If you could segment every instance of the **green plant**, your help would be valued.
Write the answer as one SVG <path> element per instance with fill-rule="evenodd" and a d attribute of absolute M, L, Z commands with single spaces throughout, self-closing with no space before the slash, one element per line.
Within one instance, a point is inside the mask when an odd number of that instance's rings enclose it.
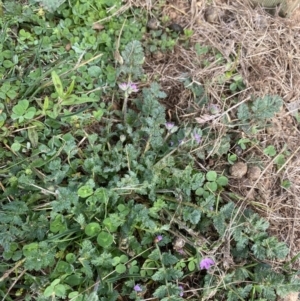
<path fill-rule="evenodd" d="M 20 100 L 17 105 L 16 105 L 12 108 L 13 114 L 12 112 L 11 118 L 14 120 L 18 120 L 19 123 L 23 123 L 25 120 L 29 120 L 33 119 L 34 115 L 35 115 L 36 111 L 35 107 L 29 107 L 29 101 L 26 99 L 22 99 L 24 100 Z"/>
<path fill-rule="evenodd" d="M 238 158 L 236 154 L 232 154 L 230 152 L 227 156 L 227 160 L 229 164 L 233 165 L 237 160 Z"/>
<path fill-rule="evenodd" d="M 264 154 L 272 157 L 276 155 L 277 153 L 275 147 L 272 145 L 270 145 L 263 150 Z"/>
<path fill-rule="evenodd" d="M 245 89 L 245 83 L 244 85 L 243 80 L 241 76 L 242 75 L 235 75 L 237 76 L 233 76 L 232 81 L 233 81 L 230 85 L 230 90 L 233 92 L 240 91 Z"/>
<path fill-rule="evenodd" d="M 238 111 L 237 115 L 241 123 L 240 127 L 248 133 L 256 131 L 256 128 L 260 128 L 265 126 L 268 119 L 272 118 L 280 109 L 283 103 L 282 99 L 278 96 L 268 95 L 262 98 L 258 98 L 249 104 L 243 103 L 238 107 Z"/>
<path fill-rule="evenodd" d="M 220 134 L 198 124 L 166 122 L 166 109 L 160 102 L 167 96 L 156 82 L 139 84 L 145 77 L 143 70 L 144 50 L 149 44 L 137 41 L 145 31 L 143 24 L 144 16 L 137 7 L 117 17 L 122 1 L 37 1 L 45 5 L 39 8 L 33 0 L 26 5 L 11 1 L 3 1 L 5 13 L 1 21 L 1 71 L 0 138 L 1 185 L 0 206 L 0 244 L 2 251 L 0 293 L 2 298 L 43 301 L 72 299 L 77 301 L 157 298 L 161 300 L 205 299 L 228 300 L 256 300 L 263 299 L 272 300 L 291 291 L 300 289 L 290 262 L 281 263 L 288 252 L 286 245 L 267 233 L 268 223 L 250 210 L 231 201 L 231 196 L 226 190 L 228 177 L 213 170 L 201 171 L 196 167 L 194 154 L 203 159 L 206 151 L 213 155 L 228 154 L 231 138 L 230 133 L 223 136 L 215 143 Z M 206 107 L 208 100 L 203 86 L 186 78 L 184 85 L 195 98 L 199 107 Z M 176 42 L 178 33 L 162 32 L 155 44 L 164 49 L 171 49 Z M 121 59 L 114 61 L 113 53 L 117 49 L 121 54 Z M 195 280 L 188 289 L 186 283 L 192 276 Z M 19 29 L 16 33 L 9 29 L 15 27 Z M 199 295 L 193 296 L 188 290 L 194 291 Z M 141 22 L 133 22 L 138 15 Z M 186 38 L 192 33 L 186 30 Z M 223 56 L 218 54 L 222 64 Z"/>
<path fill-rule="evenodd" d="M 35 288 L 25 293 L 24 298 L 36 300 L 73 298 L 77 300 L 116 300 L 120 294 L 136 300 L 147 295 L 148 283 L 152 282 L 151 295 L 161 300 L 181 300 L 188 295 L 182 282 L 193 273 L 200 288 L 199 297 L 206 298 L 213 293 L 215 298 L 230 300 L 264 298 L 274 301 L 277 296 L 299 287 L 288 267 L 276 274 L 267 263 L 277 258 L 284 259 L 288 251 L 287 246 L 267 234 L 268 223 L 250 210 L 238 208 L 233 202 L 225 202 L 222 196 L 228 182 L 227 178 L 214 171 L 202 172 L 196 169 L 191 151 L 200 145 L 206 133 L 195 127 L 179 127 L 165 121 L 165 109 L 158 101 L 166 96 L 157 83 L 153 83 L 129 102 L 124 122 L 114 122 L 123 112 L 109 110 L 105 105 L 93 102 L 92 106 L 74 112 L 57 110 L 56 120 L 46 109 L 34 113 L 44 120 L 45 125 L 36 132 L 36 148 L 26 155 L 21 148 L 34 138 L 21 132 L 15 139 L 22 147 L 15 147 L 0 175 L 5 189 L 1 204 L 0 243 L 4 251 L 6 265 L 21 260 L 22 267 L 27 270 L 24 280 L 26 287 Z M 134 78 L 137 82 L 142 75 L 141 59 L 132 60 L 130 50 L 135 44 L 136 57 L 143 58 L 142 47 L 134 40 L 122 53 L 124 64 L 116 72 L 121 80 Z M 64 92 L 63 85 L 56 73 L 52 71 L 52 78 L 56 92 L 51 97 L 61 104 L 72 102 L 72 85 Z M 183 244 L 172 248 L 172 241 L 179 232 L 184 232 Z M 6 276 L 0 290 L 10 286 L 10 279 Z M 82 104 L 80 97 L 75 97 L 75 107 Z M 199 274 L 200 268 L 208 269 L 209 273 Z M 90 132 L 90 128 L 97 128 L 97 133 Z M 7 154 L 2 151 L 1 158 L 6 158 Z M 62 133 L 61 127 L 69 129 Z M 46 276 L 40 271 L 48 271 Z"/>

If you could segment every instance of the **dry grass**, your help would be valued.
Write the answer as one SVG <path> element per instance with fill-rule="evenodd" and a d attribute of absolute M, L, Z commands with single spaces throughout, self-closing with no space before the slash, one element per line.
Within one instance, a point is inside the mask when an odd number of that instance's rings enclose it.
<path fill-rule="evenodd" d="M 184 89 L 181 79 L 188 76 L 195 82 L 204 86 L 210 103 L 219 105 L 230 118 L 234 119 L 236 115 L 236 106 L 232 107 L 233 99 L 238 100 L 238 104 L 247 100 L 251 95 L 262 96 L 267 94 L 280 95 L 284 101 L 284 106 L 273 122 L 273 127 L 256 135 L 260 146 L 254 146 L 247 150 L 240 159 L 246 162 L 250 161 L 261 166 L 262 173 L 259 179 L 253 182 L 245 179 L 231 181 L 231 189 L 241 195 L 271 222 L 271 233 L 275 234 L 289 245 L 291 258 L 300 251 L 300 158 L 299 154 L 300 134 L 297 123 L 293 116 L 300 106 L 300 63 L 300 12 L 296 10 L 289 20 L 269 15 L 259 7 L 254 9 L 241 0 L 227 1 L 215 0 L 209 5 L 202 1 L 173 0 L 164 6 L 159 16 L 168 15 L 172 21 L 181 24 L 185 29 L 193 29 L 192 44 L 207 45 L 216 50 L 198 56 L 193 47 L 187 49 L 179 42 L 172 54 L 157 53 L 147 57 L 146 68 L 150 80 L 159 77 L 159 81 L 168 95 L 166 102 L 170 118 L 184 122 L 187 118 L 192 121 L 206 113 L 205 109 L 198 107 L 194 100 L 192 93 Z M 221 82 L 220 78 L 228 71 L 236 72 L 242 76 L 247 88 L 243 91 L 233 95 L 229 90 L 228 81 Z M 279 153 L 288 151 L 286 162 L 279 170 L 274 163 L 274 160 L 263 153 L 263 148 L 268 145 L 274 145 Z M 130 5 L 143 6 L 151 16 L 152 9 L 159 1 L 130 0 Z M 208 154 L 207 163 L 211 169 L 219 169 L 223 162 L 212 160 Z M 226 127 L 217 121 L 211 123 L 221 133 L 226 132 Z M 290 180 L 291 188 L 285 189 L 281 187 L 282 180 Z M 217 52 L 221 52 L 226 62 L 221 64 L 216 59 Z"/>

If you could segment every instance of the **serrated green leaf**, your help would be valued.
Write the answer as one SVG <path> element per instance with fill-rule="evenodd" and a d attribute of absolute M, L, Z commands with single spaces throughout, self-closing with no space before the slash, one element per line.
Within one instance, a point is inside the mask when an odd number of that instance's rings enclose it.
<path fill-rule="evenodd" d="M 169 253 L 163 253 L 162 256 L 162 263 L 166 266 L 173 265 L 178 262 L 178 258 L 173 255 Z"/>
<path fill-rule="evenodd" d="M 160 259 L 160 254 L 158 250 L 156 249 L 152 251 L 148 256 L 149 259 L 156 261 Z"/>

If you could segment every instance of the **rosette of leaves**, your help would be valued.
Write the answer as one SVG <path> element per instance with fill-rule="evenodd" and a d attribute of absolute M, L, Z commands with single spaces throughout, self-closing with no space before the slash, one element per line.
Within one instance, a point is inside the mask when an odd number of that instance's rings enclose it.
<path fill-rule="evenodd" d="M 267 95 L 261 98 L 258 98 L 249 104 L 243 103 L 239 106 L 237 114 L 238 118 L 241 122 L 241 128 L 246 132 L 250 132 L 252 128 L 259 127 L 264 127 L 267 121 L 275 116 L 275 115 L 280 109 L 283 103 L 283 101 L 281 97 L 277 95 Z"/>

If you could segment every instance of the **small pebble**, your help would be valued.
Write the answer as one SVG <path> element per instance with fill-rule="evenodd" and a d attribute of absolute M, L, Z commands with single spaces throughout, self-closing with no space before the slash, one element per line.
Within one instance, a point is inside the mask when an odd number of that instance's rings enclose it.
<path fill-rule="evenodd" d="M 212 6 L 208 7 L 205 11 L 205 12 L 204 16 L 206 21 L 212 24 L 215 23 L 219 23 L 219 13 L 220 13 L 218 9 L 215 7 Z"/>
<path fill-rule="evenodd" d="M 159 28 L 159 23 L 157 19 L 153 18 L 152 18 L 148 20 L 147 24 L 147 28 L 151 30 L 155 30 Z"/>
<path fill-rule="evenodd" d="M 181 25 L 174 23 L 173 23 L 167 27 L 169 28 L 169 29 L 177 33 L 178 33 L 182 34 L 184 31 L 183 27 Z"/>
<path fill-rule="evenodd" d="M 249 168 L 247 174 L 249 179 L 253 180 L 257 180 L 260 176 L 261 175 L 261 171 L 259 167 L 257 166 L 253 166 Z"/>
<path fill-rule="evenodd" d="M 243 150 L 238 144 L 236 147 L 235 145 L 234 151 L 235 153 L 238 157 L 242 155 L 243 151 Z"/>
<path fill-rule="evenodd" d="M 246 175 L 247 171 L 247 164 L 246 164 L 242 162 L 238 162 L 231 166 L 230 171 L 231 176 L 232 176 L 239 179 Z"/>

